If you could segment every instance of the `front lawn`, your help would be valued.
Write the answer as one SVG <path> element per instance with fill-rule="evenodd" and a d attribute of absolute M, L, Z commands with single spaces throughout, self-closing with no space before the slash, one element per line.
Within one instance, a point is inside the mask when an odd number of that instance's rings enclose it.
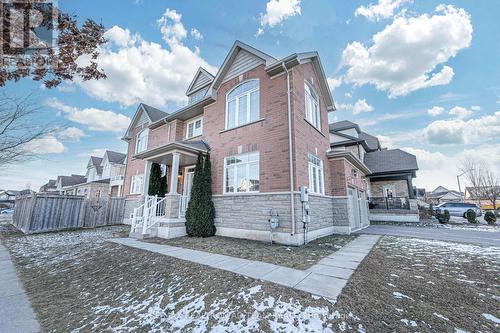
<path fill-rule="evenodd" d="M 3 242 L 9 249 L 44 332 L 134 331 L 145 332 L 203 332 L 210 330 L 221 332 L 248 332 L 252 331 L 279 332 L 337 332 L 341 331 L 380 332 L 392 331 L 403 332 L 454 332 L 455 330 L 493 332 L 498 330 L 500 290 L 500 248 L 477 246 L 392 237 L 383 237 L 354 274 L 336 303 L 296 290 L 162 255 L 111 243 L 104 240 L 127 227 L 107 227 L 94 230 L 65 232 L 25 236 L 0 227 Z"/>
<path fill-rule="evenodd" d="M 312 266 L 322 259 L 338 250 L 358 236 L 356 235 L 330 235 L 313 241 L 304 246 L 297 247 L 293 246 L 287 246 L 265 242 L 216 236 L 204 238 L 186 237 L 182 237 L 168 240 L 159 238 L 147 239 L 146 241 L 197 250 L 220 254 L 252 260 L 260 261 L 292 268 L 304 270 Z"/>

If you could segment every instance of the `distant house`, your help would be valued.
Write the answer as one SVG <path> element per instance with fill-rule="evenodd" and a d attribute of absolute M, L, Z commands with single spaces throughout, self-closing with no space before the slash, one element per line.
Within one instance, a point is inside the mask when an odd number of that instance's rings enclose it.
<path fill-rule="evenodd" d="M 437 205 L 446 202 L 463 202 L 463 194 L 457 191 L 449 190 L 443 186 L 439 186 L 431 192 L 426 193 L 425 201 L 430 204 Z"/>
<path fill-rule="evenodd" d="M 76 185 L 82 184 L 86 183 L 86 177 L 83 175 L 77 175 L 73 174 L 70 176 L 58 176 L 56 182 L 56 188 L 58 193 L 60 194 L 77 195 L 81 193 L 78 193 Z"/>
<path fill-rule="evenodd" d="M 17 190 L 0 190 L 0 208 L 10 208 L 14 206 L 16 197 L 19 196 L 27 195 L 35 193 L 34 191 L 27 189 L 19 191 Z"/>
<path fill-rule="evenodd" d="M 497 200 L 496 207 L 493 207 L 492 203 L 489 199 L 487 195 L 486 196 L 487 191 L 494 189 L 496 192 L 500 192 L 500 187 L 481 187 L 477 188 L 471 187 L 466 187 L 464 195 L 465 202 L 472 203 L 479 205 L 483 209 L 492 209 L 500 207 L 500 200 Z"/>
<path fill-rule="evenodd" d="M 51 179 L 45 184 L 40 187 L 39 192 L 42 193 L 56 193 L 58 192 L 57 187 L 57 180 L 53 180 Z"/>
<path fill-rule="evenodd" d="M 400 149 L 387 149 L 382 147 L 378 138 L 361 130 L 358 124 L 345 120 L 330 124 L 331 153 L 350 162 L 352 169 L 347 168 L 343 176 L 347 179 L 348 186 L 351 192 L 355 189 L 367 197 L 370 203 L 370 221 L 418 221 L 418 211 L 415 192 L 412 182 L 418 168 L 417 161 L 415 156 Z M 357 176 L 365 183 L 359 188 L 353 181 Z"/>
<path fill-rule="evenodd" d="M 79 181 L 79 182 L 67 187 L 64 192 L 66 194 L 79 195 L 83 195 L 87 197 L 94 197 L 98 196 L 109 197 L 109 196 L 114 197 L 122 196 L 123 180 L 125 169 L 125 165 L 126 155 L 121 153 L 107 150 L 102 157 L 94 156 L 90 156 L 86 169 L 85 181 Z"/>

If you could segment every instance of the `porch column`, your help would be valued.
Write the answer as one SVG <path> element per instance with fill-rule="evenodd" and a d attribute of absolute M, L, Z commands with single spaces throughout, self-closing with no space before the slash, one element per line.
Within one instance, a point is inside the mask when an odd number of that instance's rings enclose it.
<path fill-rule="evenodd" d="M 414 199 L 415 197 L 413 189 L 412 180 L 412 176 L 410 175 L 408 176 L 407 177 L 407 181 L 409 196 L 410 199 Z"/>
<path fill-rule="evenodd" d="M 122 185 L 119 185 L 118 187 L 118 191 L 117 196 L 120 197 L 122 196 Z"/>
<path fill-rule="evenodd" d="M 176 152 L 175 152 L 173 153 L 172 154 L 172 162 L 171 171 L 170 190 L 169 194 L 177 194 L 178 180 L 179 166 L 180 154 Z"/>
<path fill-rule="evenodd" d="M 149 188 L 149 184 L 150 172 L 152 164 L 152 162 L 150 161 L 146 161 L 145 166 L 144 174 L 143 179 L 143 194 L 145 198 L 147 197 Z"/>

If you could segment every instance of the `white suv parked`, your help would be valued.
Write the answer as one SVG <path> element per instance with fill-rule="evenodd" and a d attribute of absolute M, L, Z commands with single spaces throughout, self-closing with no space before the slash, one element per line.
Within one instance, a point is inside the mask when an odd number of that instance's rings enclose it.
<path fill-rule="evenodd" d="M 452 216 L 466 217 L 466 212 L 469 210 L 473 210 L 476 214 L 477 216 L 481 216 L 482 214 L 481 210 L 477 205 L 468 203 L 463 203 L 449 202 L 447 203 L 443 203 L 437 206 L 436 207 L 436 213 L 440 214 L 444 213 L 445 210 L 449 210 L 448 211 L 451 217 Z"/>

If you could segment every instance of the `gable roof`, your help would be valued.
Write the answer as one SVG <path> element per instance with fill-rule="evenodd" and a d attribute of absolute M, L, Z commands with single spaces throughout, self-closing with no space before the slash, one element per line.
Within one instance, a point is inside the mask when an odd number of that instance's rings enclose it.
<path fill-rule="evenodd" d="M 340 121 L 329 124 L 329 128 L 330 132 L 335 132 L 347 129 L 355 128 L 358 133 L 361 132 L 358 124 L 352 122 L 347 120 L 344 120 Z"/>
<path fill-rule="evenodd" d="M 202 67 L 199 67 L 199 68 L 193 78 L 193 79 L 188 87 L 186 94 L 188 96 L 200 89 L 212 83 L 214 76 Z"/>
<path fill-rule="evenodd" d="M 373 151 L 376 150 L 381 149 L 380 143 L 377 137 L 371 135 L 365 132 L 361 131 L 359 133 L 359 138 L 364 140 L 365 141 L 369 151 Z"/>
<path fill-rule="evenodd" d="M 125 164 L 126 154 L 121 153 L 113 151 L 106 150 L 104 156 L 107 156 L 108 162 L 111 163 L 121 164 Z"/>
<path fill-rule="evenodd" d="M 277 59 L 269 55 L 246 44 L 238 40 L 236 40 L 218 71 L 209 89 L 217 90 L 222 82 L 232 63 L 234 61 L 240 50 L 244 50 L 257 57 L 263 60 L 266 66 L 270 65 L 278 61 Z"/>
<path fill-rule="evenodd" d="M 165 112 L 153 107 L 143 103 L 140 103 L 127 129 L 123 138 L 121 139 L 125 140 L 130 139 L 130 134 L 133 127 L 139 118 L 142 112 L 144 112 L 148 118 L 151 123 L 155 122 L 169 115 Z"/>
<path fill-rule="evenodd" d="M 92 165 L 96 167 L 100 166 L 101 162 L 102 162 L 103 158 L 94 156 L 90 156 L 89 165 Z"/>
<path fill-rule="evenodd" d="M 60 181 L 62 187 L 70 186 L 78 184 L 81 184 L 86 182 L 86 177 L 82 175 L 76 175 L 72 174 L 71 176 L 58 176 L 58 182 Z"/>
<path fill-rule="evenodd" d="M 366 153 L 364 157 L 364 163 L 372 172 L 372 174 L 391 173 L 409 171 L 414 171 L 418 170 L 416 156 L 399 149 L 394 149 L 390 150 L 384 150 L 369 152 Z"/>

